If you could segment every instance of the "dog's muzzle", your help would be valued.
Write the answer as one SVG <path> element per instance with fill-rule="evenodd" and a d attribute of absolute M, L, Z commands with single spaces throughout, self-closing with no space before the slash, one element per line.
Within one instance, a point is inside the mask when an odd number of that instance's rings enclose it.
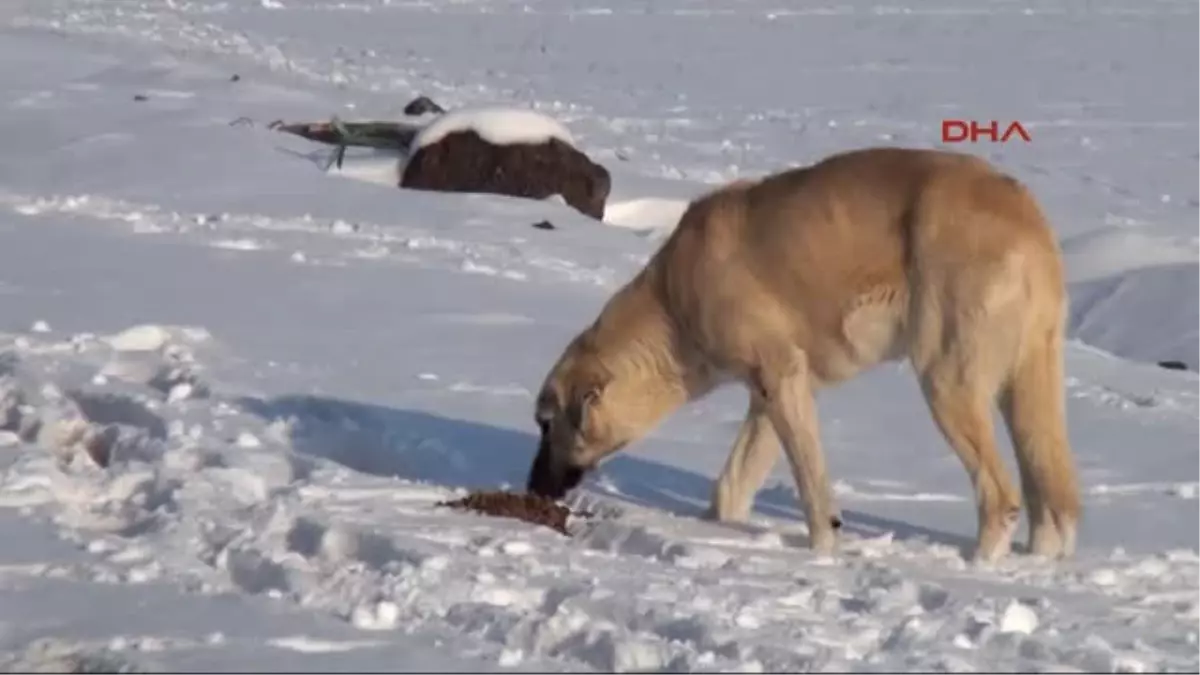
<path fill-rule="evenodd" d="M 547 439 L 543 436 L 539 443 L 539 448 L 531 468 L 527 483 L 527 491 L 540 496 L 558 500 L 581 482 L 584 475 L 585 469 L 558 461 Z"/>

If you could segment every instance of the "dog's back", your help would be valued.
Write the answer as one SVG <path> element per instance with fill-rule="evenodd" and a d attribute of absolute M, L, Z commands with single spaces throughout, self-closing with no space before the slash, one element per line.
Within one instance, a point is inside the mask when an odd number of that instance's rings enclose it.
<path fill-rule="evenodd" d="M 789 170 L 756 182 L 742 181 L 695 200 L 659 254 L 669 307 L 679 310 L 682 322 L 696 322 L 695 330 L 714 341 L 711 352 L 736 362 L 747 347 L 741 333 L 752 333 L 756 343 L 767 330 L 805 346 L 821 379 L 836 383 L 882 360 L 909 355 L 914 346 L 910 329 L 920 321 L 912 302 L 917 283 L 967 284 L 983 295 L 980 285 L 999 287 L 1013 283 L 1027 266 L 1018 256 L 1033 256 L 1052 294 L 1061 295 L 1061 276 L 1054 239 L 1031 197 L 1021 185 L 973 156 L 930 150 L 878 148 L 839 154 L 811 166 Z"/>

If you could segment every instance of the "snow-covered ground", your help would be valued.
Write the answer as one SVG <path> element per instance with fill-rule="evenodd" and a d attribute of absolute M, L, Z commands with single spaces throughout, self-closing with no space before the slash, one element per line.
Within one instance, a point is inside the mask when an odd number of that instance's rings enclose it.
<path fill-rule="evenodd" d="M 0 668 L 130 668 L 181 670 L 922 670 L 1197 671 L 1198 559 L 1197 241 L 1197 6 L 1193 1 L 1071 0 L 778 3 L 761 0 L 461 0 L 24 0 L 0 9 L 0 430 Z M 822 562 L 800 545 L 804 530 L 783 463 L 759 496 L 753 524 L 734 529 L 698 519 L 742 414 L 743 393 L 726 390 L 679 413 L 652 436 L 605 465 L 576 498 L 599 515 L 575 536 L 434 507 L 468 487 L 521 486 L 533 454 L 532 396 L 557 352 L 652 251 L 689 197 L 711 185 L 870 144 L 936 145 L 942 118 L 1021 119 L 1034 140 L 973 147 L 1032 185 L 1058 227 L 1070 272 L 1069 424 L 1086 498 L 1078 558 L 1055 565 L 1016 555 L 991 568 L 963 562 L 976 523 L 966 475 L 935 430 L 905 366 L 886 366 L 821 398 L 823 433 L 848 533 L 841 558 Z M 394 189 L 395 157 L 351 150 L 343 170 L 326 171 L 329 149 L 265 129 L 269 121 L 394 118 L 419 93 L 447 106 L 527 106 L 560 120 L 578 146 L 614 172 L 607 227 L 556 203 Z M 1185 372 L 1156 367 L 1164 359 L 1185 361 Z"/>

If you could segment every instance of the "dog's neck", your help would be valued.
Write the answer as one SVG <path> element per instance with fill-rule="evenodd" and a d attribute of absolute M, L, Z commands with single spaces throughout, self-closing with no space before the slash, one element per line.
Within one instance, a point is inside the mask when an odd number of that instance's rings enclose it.
<path fill-rule="evenodd" d="M 646 411 L 649 416 L 661 419 L 685 404 L 710 392 L 716 381 L 705 366 L 705 361 L 692 351 L 690 342 L 678 334 L 678 328 L 664 306 L 652 280 L 641 273 L 610 300 L 593 327 L 595 344 L 615 346 L 610 363 L 616 368 L 627 368 L 636 373 L 646 392 L 645 402 L 656 409 Z"/>

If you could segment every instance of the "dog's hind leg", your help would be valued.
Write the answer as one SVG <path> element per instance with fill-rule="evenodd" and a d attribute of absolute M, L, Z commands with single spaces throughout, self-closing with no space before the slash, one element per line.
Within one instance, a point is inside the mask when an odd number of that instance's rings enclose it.
<path fill-rule="evenodd" d="M 974 559 L 991 562 L 1008 554 L 1018 521 L 1021 506 L 1018 494 L 995 446 L 991 410 L 992 392 L 981 392 L 972 382 L 961 379 L 951 366 L 939 364 L 921 374 L 921 385 L 933 417 L 945 439 L 961 460 L 970 478 L 975 491 L 978 511 L 979 528 Z"/>
<path fill-rule="evenodd" d="M 929 409 L 944 439 L 960 459 L 974 489 L 978 518 L 977 542 L 973 558 L 979 562 L 991 562 L 1008 555 L 1020 516 L 1021 497 L 997 449 L 993 419 L 997 398 L 1019 351 L 1023 326 L 1022 317 L 1029 309 L 1026 293 L 1025 256 L 1013 251 L 997 253 L 981 248 L 985 243 L 996 248 L 1007 244 L 983 239 L 984 233 L 968 238 L 948 238 L 956 231 L 925 224 L 927 238 L 940 234 L 943 238 L 918 241 L 910 312 L 910 358 Z M 969 231 L 992 232 L 991 221 L 984 219 Z M 957 258 L 946 251 L 958 251 Z"/>
<path fill-rule="evenodd" d="M 990 275 L 972 283 L 945 278 L 923 289 L 915 342 L 912 363 L 933 418 L 944 438 L 962 462 L 974 489 L 978 514 L 977 546 L 973 558 L 978 561 L 994 561 L 1008 554 L 1021 511 L 1021 498 L 996 448 L 993 419 L 993 407 L 1016 354 L 1020 334 L 1020 305 L 1014 301 L 1019 282 Z"/>

